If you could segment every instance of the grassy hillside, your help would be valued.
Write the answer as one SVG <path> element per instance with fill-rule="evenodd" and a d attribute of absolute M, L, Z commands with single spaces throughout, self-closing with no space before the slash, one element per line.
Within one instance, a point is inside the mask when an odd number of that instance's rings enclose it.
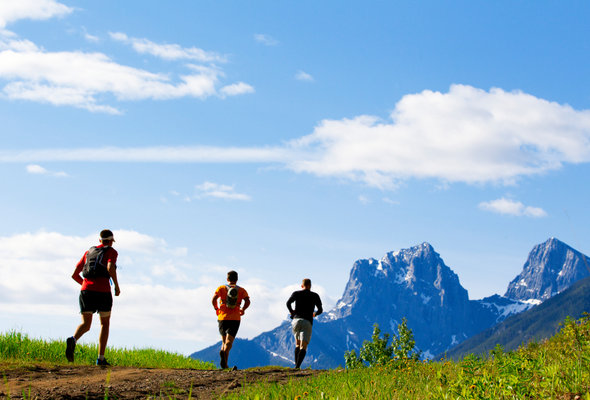
<path fill-rule="evenodd" d="M 540 344 L 532 343 L 513 352 L 505 352 L 500 348 L 496 348 L 487 357 L 468 356 L 458 362 L 447 360 L 428 362 L 406 360 L 394 361 L 383 367 L 364 368 L 349 370 L 334 370 L 320 376 L 303 381 L 294 381 L 282 385 L 264 383 L 248 386 L 240 393 L 229 396 L 230 399 L 369 399 L 583 399 L 590 400 L 590 319 L 586 316 L 577 321 L 567 319 L 559 334 Z"/>
<path fill-rule="evenodd" d="M 67 364 L 65 357 L 65 341 L 46 341 L 39 339 L 31 339 L 25 334 L 13 331 L 8 333 L 0 334 L 0 361 L 18 363 L 45 362 L 57 364 Z M 105 355 L 111 364 L 121 366 L 130 366 L 152 368 L 179 368 L 202 369 L 215 369 L 213 364 L 200 361 L 178 354 L 152 349 L 119 349 L 108 347 Z M 93 365 L 96 361 L 98 350 L 97 345 L 77 344 L 74 365 Z"/>
<path fill-rule="evenodd" d="M 532 342 L 514 351 L 506 352 L 498 347 L 484 357 L 470 355 L 457 362 L 446 359 L 432 362 L 408 360 L 394 360 L 380 367 L 364 367 L 348 370 L 332 370 L 314 377 L 279 383 L 258 382 L 252 385 L 242 381 L 243 387 L 239 392 L 224 395 L 225 399 L 359 399 L 553 399 L 590 399 L 590 317 L 586 315 L 579 320 L 567 319 L 558 334 L 541 343 Z M 31 363 L 47 362 L 65 364 L 63 353 L 65 344 L 59 341 L 49 342 L 29 339 L 26 335 L 12 332 L 0 336 L 0 362 Z M 113 349 L 106 355 L 117 365 L 163 368 L 211 368 L 214 366 L 185 357 L 154 350 L 121 350 Z M 96 349 L 91 346 L 80 346 L 77 364 L 92 364 L 96 355 Z M 204 371 L 205 374 L 231 377 L 231 373 L 223 372 Z M 171 395 L 167 399 L 176 398 Z"/>

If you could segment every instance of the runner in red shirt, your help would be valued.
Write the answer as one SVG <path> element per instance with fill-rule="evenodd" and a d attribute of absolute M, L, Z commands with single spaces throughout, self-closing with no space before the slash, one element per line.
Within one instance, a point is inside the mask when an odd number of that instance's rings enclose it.
<path fill-rule="evenodd" d="M 110 318 L 113 300 L 111 292 L 110 280 L 112 279 L 115 291 L 115 296 L 119 296 L 120 290 L 116 270 L 116 265 L 118 254 L 116 250 L 111 247 L 114 241 L 113 232 L 107 229 L 100 232 L 100 245 L 90 248 L 78 262 L 72 277 L 81 287 L 79 298 L 80 311 L 82 316 L 82 322 L 77 328 L 73 336 L 66 340 L 66 358 L 73 363 L 76 343 L 91 327 L 92 319 L 95 312 L 99 313 L 101 325 L 99 340 L 99 352 L 96 365 L 110 366 L 104 356 L 109 334 Z M 84 277 L 79 274 L 83 273 Z"/>

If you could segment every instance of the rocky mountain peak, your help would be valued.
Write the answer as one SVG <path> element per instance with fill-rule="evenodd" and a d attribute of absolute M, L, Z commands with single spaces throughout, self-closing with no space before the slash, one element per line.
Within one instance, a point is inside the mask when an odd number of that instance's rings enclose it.
<path fill-rule="evenodd" d="M 548 299 L 566 289 L 578 280 L 590 275 L 590 269 L 587 256 L 575 250 L 563 242 L 555 238 L 550 238 L 545 242 L 534 246 L 530 253 L 521 273 L 509 284 L 505 296 L 514 300 L 540 302 Z"/>
<path fill-rule="evenodd" d="M 451 303 L 463 303 L 468 301 L 467 291 L 462 287 L 457 276 L 444 262 L 429 243 L 426 242 L 409 248 L 388 253 L 379 260 L 373 258 L 357 260 L 354 264 L 347 284 L 342 297 L 337 304 L 336 309 L 329 313 L 331 318 L 340 318 L 350 314 L 356 309 L 362 309 L 372 302 L 375 294 L 392 299 L 403 298 L 405 303 L 413 298 L 415 302 L 421 305 L 428 303 L 432 300 L 431 305 L 437 304 L 441 306 Z"/>

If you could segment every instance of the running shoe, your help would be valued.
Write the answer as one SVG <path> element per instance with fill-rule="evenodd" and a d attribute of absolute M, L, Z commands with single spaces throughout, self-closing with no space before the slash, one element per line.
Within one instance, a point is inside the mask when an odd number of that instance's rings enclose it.
<path fill-rule="evenodd" d="M 97 359 L 96 364 L 98 366 L 111 366 L 111 365 L 106 359 L 106 358 L 101 359 Z"/>
<path fill-rule="evenodd" d="M 76 341 L 73 337 L 69 337 L 66 341 L 66 350 L 65 354 L 68 361 L 70 362 L 74 362 L 74 354 L 76 345 Z"/>

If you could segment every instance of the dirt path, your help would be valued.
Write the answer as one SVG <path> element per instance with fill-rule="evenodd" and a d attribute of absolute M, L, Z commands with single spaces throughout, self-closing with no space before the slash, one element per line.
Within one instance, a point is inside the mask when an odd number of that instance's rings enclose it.
<path fill-rule="evenodd" d="M 0 389 L 0 398 L 9 398 L 14 399 L 23 398 L 23 391 L 26 399 L 105 399 L 105 391 L 109 398 L 126 399 L 160 398 L 185 399 L 191 394 L 192 399 L 217 399 L 223 394 L 239 390 L 245 382 L 264 380 L 271 382 L 285 382 L 291 379 L 299 379 L 311 376 L 322 372 L 311 370 L 290 370 L 281 368 L 269 369 L 257 369 L 238 371 L 151 369 L 144 369 L 129 367 L 116 367 L 104 368 L 92 366 L 61 366 L 47 367 L 37 366 L 13 368 L 5 368 L 0 363 L 0 371 L 2 378 Z"/>

